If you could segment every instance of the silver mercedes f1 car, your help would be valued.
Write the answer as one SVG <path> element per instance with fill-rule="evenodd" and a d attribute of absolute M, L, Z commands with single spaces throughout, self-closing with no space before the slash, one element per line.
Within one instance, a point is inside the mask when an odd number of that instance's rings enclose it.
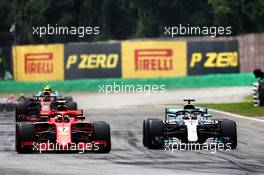
<path fill-rule="evenodd" d="M 207 108 L 198 108 L 190 103 L 196 100 L 190 99 L 184 99 L 188 103 L 182 108 L 165 108 L 165 121 L 157 118 L 148 118 L 143 121 L 143 145 L 151 149 L 160 149 L 164 148 L 166 143 L 170 143 L 176 140 L 180 141 L 182 143 L 193 143 L 202 144 L 210 142 L 219 143 L 223 144 L 231 149 L 235 149 L 237 146 L 237 135 L 236 122 L 232 120 L 228 119 L 213 119 L 211 114 L 209 114 Z"/>

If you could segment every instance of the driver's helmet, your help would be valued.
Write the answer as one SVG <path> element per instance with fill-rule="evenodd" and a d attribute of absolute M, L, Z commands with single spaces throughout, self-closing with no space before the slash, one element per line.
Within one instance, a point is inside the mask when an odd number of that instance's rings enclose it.
<path fill-rule="evenodd" d="M 63 118 L 62 119 L 62 115 L 57 115 L 55 116 L 56 120 L 57 123 L 61 123 Z"/>
<path fill-rule="evenodd" d="M 195 106 L 191 104 L 186 104 L 184 107 L 185 110 L 190 110 L 195 109 Z"/>
<path fill-rule="evenodd" d="M 42 90 L 43 95 L 50 95 L 52 91 L 51 87 L 48 85 L 44 87 L 43 88 L 43 92 Z"/>

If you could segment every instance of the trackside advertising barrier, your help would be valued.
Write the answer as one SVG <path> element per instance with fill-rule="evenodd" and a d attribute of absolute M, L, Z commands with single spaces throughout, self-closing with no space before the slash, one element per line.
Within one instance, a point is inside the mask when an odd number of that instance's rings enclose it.
<path fill-rule="evenodd" d="M 223 73 L 236 73 L 240 71 L 238 45 L 238 41 L 208 41 L 196 42 L 156 40 L 148 41 L 128 41 L 109 43 L 77 43 L 59 44 L 15 46 L 12 48 L 13 60 L 13 70 L 15 80 L 22 81 L 40 81 L 81 79 L 92 78 L 146 78 L 169 77 Z"/>
<path fill-rule="evenodd" d="M 65 62 L 64 68 L 65 72 L 65 79 L 71 79 L 94 78 L 108 78 L 121 77 L 121 62 L 120 47 L 120 43 L 75 43 L 70 44 L 65 44 L 64 62 Z"/>
<path fill-rule="evenodd" d="M 187 67 L 186 69 L 187 62 L 186 55 L 187 53 L 186 48 L 187 43 L 184 41 L 126 41 L 122 43 L 122 78 L 143 78 L 164 77 L 168 77 L 185 76 L 187 72 Z"/>
<path fill-rule="evenodd" d="M 208 42 L 202 41 L 204 42 L 188 42 L 188 57 L 188 75 L 200 75 L 204 74 L 227 73 L 238 73 L 240 70 L 239 65 L 239 61 L 238 42 L 236 41 L 206 41 Z"/>
<path fill-rule="evenodd" d="M 63 44 L 52 44 L 48 45 L 35 45 L 19 46 L 15 46 L 12 48 L 13 60 L 13 68 L 14 76 L 15 80 L 22 81 L 40 81 L 59 80 L 63 80 L 64 75 L 63 60 L 63 48 L 64 48 Z"/>

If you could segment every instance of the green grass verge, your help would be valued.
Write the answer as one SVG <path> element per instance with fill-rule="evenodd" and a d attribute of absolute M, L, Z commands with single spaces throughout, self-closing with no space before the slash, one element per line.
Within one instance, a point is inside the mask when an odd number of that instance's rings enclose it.
<path fill-rule="evenodd" d="M 198 106 L 214 109 L 224 111 L 240 115 L 251 117 L 259 117 L 264 116 L 264 106 L 258 107 L 254 107 L 253 104 L 252 100 L 253 96 L 252 95 L 248 95 L 244 100 L 243 102 L 235 103 L 228 103 L 210 104 L 201 104 Z"/>
<path fill-rule="evenodd" d="M 253 107 L 253 106 L 252 102 L 243 102 L 239 103 L 230 103 L 212 104 L 201 104 L 198 106 L 210 108 L 213 109 L 215 109 L 228 112 L 237 114 L 245 116 L 253 117 L 260 116 L 264 116 L 264 107 Z"/>
<path fill-rule="evenodd" d="M 95 92 L 99 90 L 99 85 L 104 85 L 111 84 L 115 83 L 120 85 L 124 84 L 125 85 L 166 85 L 165 89 L 188 88 L 216 87 L 233 86 L 248 86 L 255 82 L 255 79 L 252 73 L 239 73 L 237 74 L 216 74 L 212 75 L 192 76 L 181 77 L 169 78 L 161 78 L 139 79 L 123 79 L 119 78 L 111 79 L 94 79 L 72 80 L 59 81 L 39 82 L 26 82 L 8 81 L 0 80 L 0 92 L 5 93 L 18 93 L 35 92 L 42 88 L 45 85 L 49 84 L 55 89 L 65 92 L 81 91 L 90 92 Z"/>

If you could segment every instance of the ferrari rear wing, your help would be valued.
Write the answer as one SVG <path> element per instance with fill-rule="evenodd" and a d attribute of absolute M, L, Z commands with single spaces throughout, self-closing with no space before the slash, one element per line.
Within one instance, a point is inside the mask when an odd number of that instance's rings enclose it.
<path fill-rule="evenodd" d="M 86 118 L 83 116 L 83 111 L 82 109 L 80 110 L 72 110 L 58 111 L 51 111 L 48 113 L 41 113 L 40 116 L 41 119 L 45 119 L 48 118 L 49 115 L 56 114 L 64 113 L 65 111 L 65 113 L 74 114 L 80 119 L 82 120 Z"/>
<path fill-rule="evenodd" d="M 83 116 L 83 109 L 79 110 L 67 110 L 67 112 L 76 114 L 78 116 Z"/>

